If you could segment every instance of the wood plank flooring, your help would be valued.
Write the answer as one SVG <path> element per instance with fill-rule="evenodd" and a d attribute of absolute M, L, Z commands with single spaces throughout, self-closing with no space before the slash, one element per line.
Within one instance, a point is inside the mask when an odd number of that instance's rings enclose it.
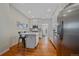
<path fill-rule="evenodd" d="M 56 56 L 56 51 L 52 44 L 49 40 L 48 40 L 46 43 L 44 39 L 40 39 L 40 41 L 37 47 L 33 49 L 22 48 L 20 45 L 17 49 L 17 45 L 14 46 L 10 48 L 10 50 L 2 55 L 3 56 Z"/>

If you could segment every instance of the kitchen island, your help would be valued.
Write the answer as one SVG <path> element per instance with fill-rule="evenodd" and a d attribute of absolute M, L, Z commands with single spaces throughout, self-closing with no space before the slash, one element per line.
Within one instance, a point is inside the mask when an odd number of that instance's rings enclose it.
<path fill-rule="evenodd" d="M 26 49 L 27 48 L 34 48 L 38 45 L 39 41 L 39 33 L 37 32 L 25 32 L 27 33 L 22 33 L 22 35 L 26 35 L 25 42 Z"/>

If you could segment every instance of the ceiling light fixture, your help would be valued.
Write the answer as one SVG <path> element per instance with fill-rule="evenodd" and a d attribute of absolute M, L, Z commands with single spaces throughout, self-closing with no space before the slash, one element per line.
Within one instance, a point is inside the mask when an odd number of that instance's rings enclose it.
<path fill-rule="evenodd" d="M 51 12 L 51 9 L 47 9 L 48 12 Z"/>
<path fill-rule="evenodd" d="M 31 18 L 34 18 L 34 16 L 31 16 Z"/>
<path fill-rule="evenodd" d="M 62 15 L 65 16 L 66 16 L 66 14 Z"/>
<path fill-rule="evenodd" d="M 66 12 L 71 12 L 73 10 L 69 10 Z"/>
<path fill-rule="evenodd" d="M 29 9 L 28 14 L 31 14 L 31 10 L 30 11 Z"/>

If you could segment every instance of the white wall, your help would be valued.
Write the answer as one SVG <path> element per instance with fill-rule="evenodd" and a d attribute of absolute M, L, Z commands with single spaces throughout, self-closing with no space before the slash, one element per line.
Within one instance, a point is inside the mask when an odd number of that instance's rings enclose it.
<path fill-rule="evenodd" d="M 10 24 L 9 13 L 9 5 L 7 4 L 0 4 L 0 54 L 4 52 L 5 50 L 9 48 L 9 44 L 10 38 L 9 40 L 10 36 L 11 32 L 10 34 L 11 29 L 10 26 L 11 28 Z"/>
<path fill-rule="evenodd" d="M 17 43 L 18 37 L 18 31 L 23 31 L 17 27 L 17 22 L 19 22 L 29 24 L 29 20 L 19 12 L 17 11 L 19 10 L 17 10 L 11 6 L 10 7 L 10 19 L 12 23 L 11 22 L 12 26 L 11 24 L 12 28 L 11 26 L 12 34 L 12 36 L 10 38 L 10 45 L 13 45 Z"/>
<path fill-rule="evenodd" d="M 0 4 L 0 54 L 1 54 L 7 49 L 11 46 L 17 43 L 18 37 L 18 31 L 20 31 L 17 27 L 17 21 L 21 22 L 22 23 L 29 23 L 28 19 L 25 19 L 27 18 L 22 15 L 15 9 L 8 4 Z"/>

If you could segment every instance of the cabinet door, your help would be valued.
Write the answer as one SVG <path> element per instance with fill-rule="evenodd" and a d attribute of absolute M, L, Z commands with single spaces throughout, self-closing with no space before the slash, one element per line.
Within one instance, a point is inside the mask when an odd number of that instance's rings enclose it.
<path fill-rule="evenodd" d="M 36 36 L 34 35 L 28 35 L 28 38 L 26 40 L 26 47 L 29 48 L 34 48 L 36 43 L 35 40 L 36 42 Z"/>

